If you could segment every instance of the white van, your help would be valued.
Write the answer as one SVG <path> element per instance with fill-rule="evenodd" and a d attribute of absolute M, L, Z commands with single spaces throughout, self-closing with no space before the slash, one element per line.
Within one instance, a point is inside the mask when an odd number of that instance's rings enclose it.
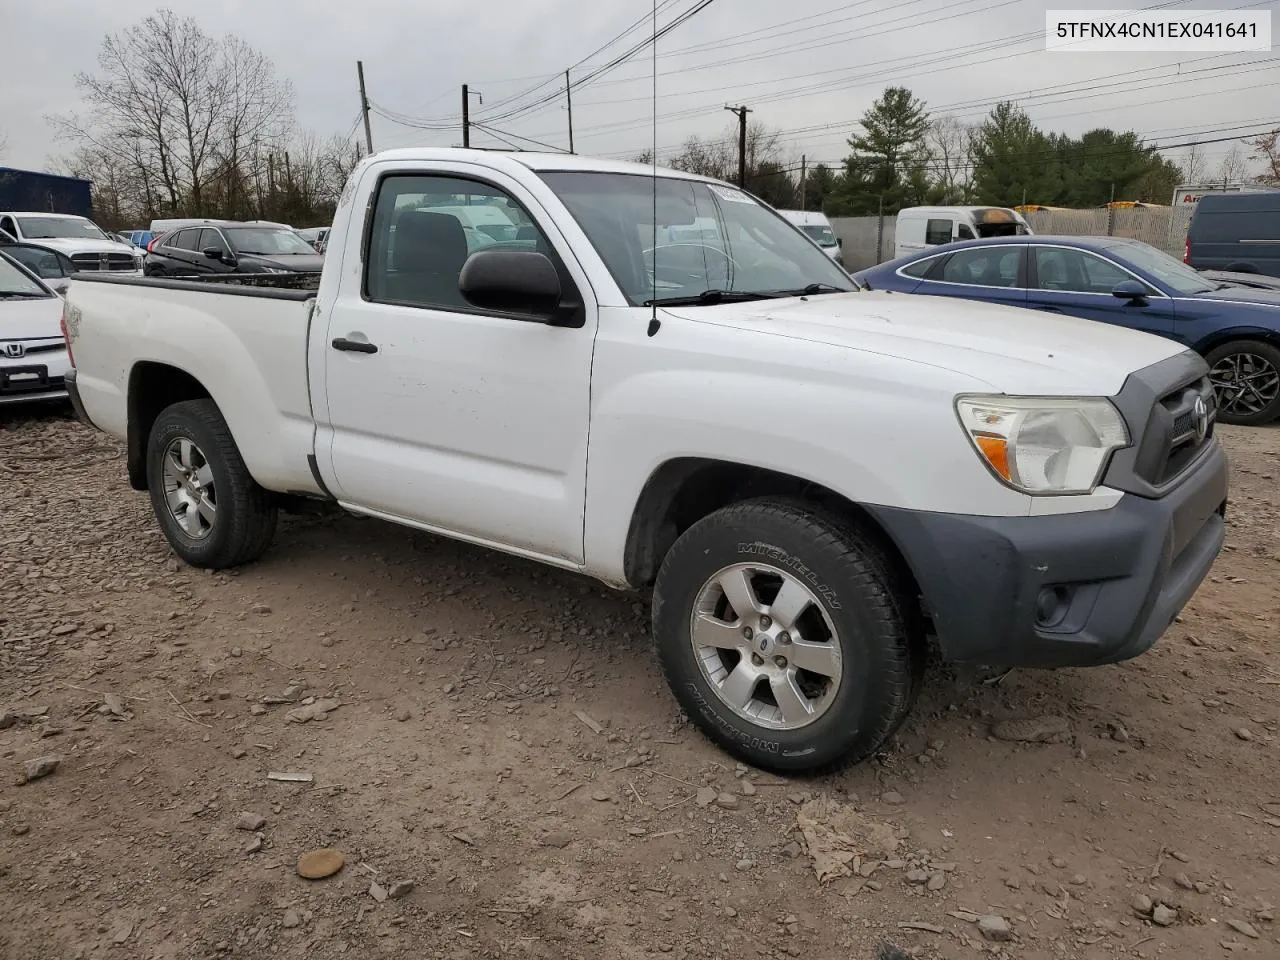
<path fill-rule="evenodd" d="M 797 210 L 777 210 L 776 212 L 796 226 L 820 247 L 832 259 L 843 266 L 842 241 L 835 236 L 831 223 L 822 213 Z"/>
<path fill-rule="evenodd" d="M 1009 235 L 1029 235 L 1033 232 L 1025 219 L 1017 212 L 1008 208 L 981 206 L 920 206 L 902 209 L 897 215 L 895 239 L 895 258 L 919 252 L 929 246 L 949 243 L 955 241 Z"/>

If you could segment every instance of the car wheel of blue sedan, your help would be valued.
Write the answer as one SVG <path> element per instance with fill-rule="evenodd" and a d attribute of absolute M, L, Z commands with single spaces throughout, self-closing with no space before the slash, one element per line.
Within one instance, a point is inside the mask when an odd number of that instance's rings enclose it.
<path fill-rule="evenodd" d="M 1280 417 L 1280 350 L 1268 343 L 1258 340 L 1239 340 L 1223 344 L 1208 352 L 1206 359 L 1211 369 L 1210 377 L 1216 392 L 1219 408 L 1218 420 L 1223 423 L 1245 425 L 1261 425 Z"/>

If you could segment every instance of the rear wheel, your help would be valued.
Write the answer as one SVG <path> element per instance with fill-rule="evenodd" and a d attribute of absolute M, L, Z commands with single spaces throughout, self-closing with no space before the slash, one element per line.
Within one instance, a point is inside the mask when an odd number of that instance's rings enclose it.
<path fill-rule="evenodd" d="M 900 725 L 912 705 L 924 661 L 923 636 L 892 563 L 872 541 L 838 518 L 796 501 L 765 499 L 728 506 L 693 525 L 678 540 L 664 560 L 654 591 L 654 630 L 665 675 L 682 707 L 707 736 L 747 763 L 781 772 L 814 772 L 863 760 L 877 750 Z"/>
<path fill-rule="evenodd" d="M 1210 351 L 1206 357 L 1219 408 L 1218 421 L 1228 424 L 1259 425 L 1270 422 L 1280 416 L 1280 350 L 1268 343 L 1257 340 L 1239 340 L 1223 344 Z"/>
<path fill-rule="evenodd" d="M 147 473 L 149 493 L 159 525 L 176 554 L 190 565 L 215 569 L 233 567 L 255 560 L 265 552 L 274 534 L 278 512 L 270 494 L 255 482 L 246 468 L 223 417 L 212 400 L 203 399 L 177 403 L 163 410 L 152 427 L 147 454 Z"/>

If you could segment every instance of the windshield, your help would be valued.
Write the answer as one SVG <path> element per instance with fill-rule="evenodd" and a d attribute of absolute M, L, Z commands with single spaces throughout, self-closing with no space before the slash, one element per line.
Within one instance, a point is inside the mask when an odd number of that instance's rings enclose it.
<path fill-rule="evenodd" d="M 27 273 L 4 255 L 0 253 L 0 299 L 18 297 L 32 297 L 45 298 L 52 295 Z M 0 323 L 5 318 L 0 310 Z"/>
<path fill-rule="evenodd" d="M 827 248 L 836 246 L 836 239 L 830 227 L 825 225 L 804 225 L 799 228 L 807 235 L 821 246 Z"/>
<path fill-rule="evenodd" d="M 306 255 L 315 256 L 316 251 L 292 230 L 280 228 L 256 227 L 235 227 L 224 229 L 234 253 L 238 254 L 272 256 L 291 255 Z"/>
<path fill-rule="evenodd" d="M 717 184 L 675 178 L 593 172 L 543 172 L 542 176 L 580 224 L 631 305 L 699 297 L 707 292 L 765 296 L 798 293 L 817 284 L 831 292 L 856 290 L 852 279 L 778 215 L 739 190 Z"/>
<path fill-rule="evenodd" d="M 20 217 L 18 223 L 25 239 L 44 239 L 59 238 L 109 240 L 106 234 L 89 220 L 76 217 Z"/>
<path fill-rule="evenodd" d="M 1192 268 L 1149 245 L 1136 241 L 1123 244 L 1117 244 L 1112 247 L 1134 267 L 1147 273 L 1178 294 L 1187 295 L 1202 293 L 1217 289 L 1217 284 L 1211 282 Z"/>

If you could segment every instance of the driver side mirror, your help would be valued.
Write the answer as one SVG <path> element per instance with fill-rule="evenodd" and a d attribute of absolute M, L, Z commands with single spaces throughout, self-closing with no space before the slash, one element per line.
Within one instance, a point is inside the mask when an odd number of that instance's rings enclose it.
<path fill-rule="evenodd" d="M 482 309 L 519 315 L 529 320 L 559 326 L 581 326 L 584 319 L 581 308 L 569 311 L 561 307 L 562 290 L 559 275 L 552 261 L 545 254 L 529 251 L 482 250 L 471 255 L 464 264 L 459 275 L 459 290 L 469 304 Z"/>
<path fill-rule="evenodd" d="M 221 261 L 225 260 L 229 263 L 231 260 L 230 255 L 221 249 L 212 247 L 204 248 L 202 252 L 206 258 Z"/>
<path fill-rule="evenodd" d="M 64 276 L 51 279 L 45 281 L 47 285 L 58 294 L 65 297 L 69 286 L 69 277 Z"/>
<path fill-rule="evenodd" d="M 838 248 L 843 248 L 843 238 L 838 237 L 836 241 Z"/>
<path fill-rule="evenodd" d="M 1145 285 L 1134 279 L 1120 281 L 1112 290 L 1112 295 L 1120 299 L 1128 300 L 1137 305 L 1144 305 L 1151 293 Z"/>

